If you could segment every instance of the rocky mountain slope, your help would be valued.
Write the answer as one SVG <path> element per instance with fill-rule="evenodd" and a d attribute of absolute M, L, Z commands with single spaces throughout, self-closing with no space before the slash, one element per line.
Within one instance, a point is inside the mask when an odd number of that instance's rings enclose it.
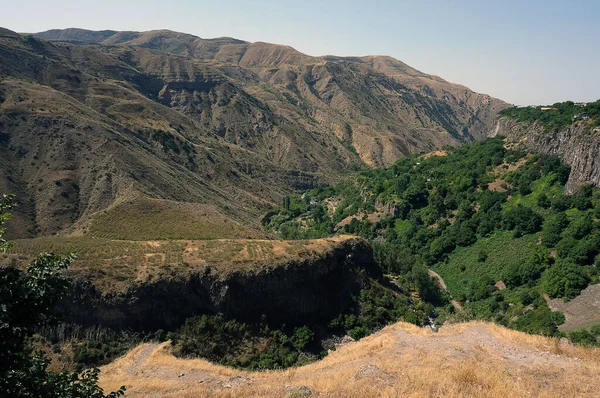
<path fill-rule="evenodd" d="M 150 198 L 160 200 L 168 212 L 177 203 L 191 203 L 200 207 L 189 214 L 216 214 L 220 230 L 223 223 L 256 226 L 262 213 L 291 189 L 333 181 L 354 168 L 387 165 L 404 155 L 482 138 L 506 103 L 417 71 L 390 57 L 310 57 L 289 47 L 224 38 L 207 40 L 171 31 L 132 32 L 57 30 L 24 36 L 2 29 L 0 33 L 0 176 L 0 190 L 17 193 L 20 204 L 12 227 L 13 237 L 43 235 L 61 232 L 86 233 L 94 228 L 94 220 L 105 211 L 124 205 L 134 212 L 130 214 L 145 223 L 140 203 Z M 157 216 L 152 221 L 161 224 L 164 220 Z"/>
<path fill-rule="evenodd" d="M 508 142 L 518 148 L 548 154 L 553 154 L 559 156 L 565 162 L 571 166 L 571 173 L 565 188 L 570 193 L 575 192 L 581 183 L 591 183 L 595 185 L 600 185 L 600 169 L 598 165 L 600 161 L 600 129 L 594 128 L 587 123 L 579 122 L 551 131 L 540 123 L 525 123 L 506 117 L 502 117 L 497 122 L 490 135 L 494 136 L 498 135 L 505 136 Z"/>
<path fill-rule="evenodd" d="M 140 345 L 125 356 L 102 368 L 100 382 L 105 389 L 112 390 L 126 384 L 128 397 L 164 396 L 169 397 L 217 396 L 290 397 L 352 397 L 393 396 L 414 397 L 433 396 L 456 397 L 534 396 L 553 397 L 575 396 L 580 397 L 595 397 L 600 386 L 598 380 L 600 369 L 598 365 L 599 351 L 593 348 L 576 348 L 553 339 L 523 334 L 490 324 L 470 322 L 445 327 L 436 333 L 407 324 L 400 323 L 387 327 L 373 335 L 341 347 L 321 361 L 304 366 L 283 371 L 245 372 L 211 364 L 205 360 L 176 358 L 169 353 L 168 343 Z"/>

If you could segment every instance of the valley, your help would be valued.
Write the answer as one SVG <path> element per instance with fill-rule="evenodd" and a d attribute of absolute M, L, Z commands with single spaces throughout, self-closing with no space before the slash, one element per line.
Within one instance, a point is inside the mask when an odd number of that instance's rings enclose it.
<path fill-rule="evenodd" d="M 124 385 L 131 397 L 252 396 L 549 396 L 595 396 L 600 344 L 600 198 L 598 157 L 599 102 L 517 107 L 421 71 L 389 56 L 308 56 L 288 46 L 228 38 L 207 39 L 168 30 L 130 31 L 63 29 L 23 35 L 0 27 L 0 195 L 0 220 L 0 289 L 2 322 L 30 322 L 1 332 L 5 344 L 19 344 L 23 352 L 41 356 L 42 370 L 76 372 L 111 392 Z M 16 358 L 24 375 L 31 358 Z M 103 373 L 85 373 L 99 366 Z M 28 305 L 37 308 L 26 318 Z"/>
<path fill-rule="evenodd" d="M 292 190 L 334 183 L 355 170 L 392 164 L 398 157 L 483 138 L 494 122 L 496 113 L 509 104 L 418 71 L 390 57 L 310 57 L 285 46 L 245 42 L 228 38 L 209 40 L 170 31 L 97 33 L 79 30 L 55 31 L 23 36 L 4 29 L 0 33 L 0 69 L 1 191 L 17 193 L 20 205 L 10 229 L 11 238 L 32 237 L 83 230 L 96 216 L 134 198 L 201 204 L 231 221 L 258 228 L 260 217 Z M 202 218 L 210 225 L 210 216 Z"/>

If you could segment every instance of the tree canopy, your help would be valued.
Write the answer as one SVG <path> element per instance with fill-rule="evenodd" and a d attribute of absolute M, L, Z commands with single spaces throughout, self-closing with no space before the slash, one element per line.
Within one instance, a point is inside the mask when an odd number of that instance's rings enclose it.
<path fill-rule="evenodd" d="M 68 283 L 61 273 L 71 264 L 72 256 L 58 256 L 48 253 L 42 253 L 24 270 L 8 266 L 0 266 L 0 391 L 7 397 L 40 398 L 113 398 L 124 395 L 125 387 L 106 395 L 98 384 L 99 369 L 89 369 L 81 373 L 63 372 L 56 373 L 48 370 L 48 361 L 42 353 L 33 351 L 29 344 L 35 329 L 55 321 L 53 311 L 56 304 L 68 291 Z M 13 196 L 3 195 L 0 200 L 0 249 L 6 250 L 10 245 L 4 238 L 4 225 L 10 217 L 10 210 L 13 204 Z"/>

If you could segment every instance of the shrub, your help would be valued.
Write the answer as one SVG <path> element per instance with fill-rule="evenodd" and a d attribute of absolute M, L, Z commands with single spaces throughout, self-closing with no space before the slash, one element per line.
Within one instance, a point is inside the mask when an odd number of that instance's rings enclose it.
<path fill-rule="evenodd" d="M 540 215 L 529 208 L 517 203 L 517 205 L 504 213 L 504 219 L 503 219 L 505 227 L 510 230 L 515 230 L 516 235 L 519 236 L 536 232 L 540 229 L 543 219 Z"/>
<path fill-rule="evenodd" d="M 570 299 L 578 295 L 588 284 L 590 279 L 584 267 L 565 260 L 556 263 L 545 272 L 544 277 L 544 287 L 546 292 L 551 298 L 560 297 Z"/>

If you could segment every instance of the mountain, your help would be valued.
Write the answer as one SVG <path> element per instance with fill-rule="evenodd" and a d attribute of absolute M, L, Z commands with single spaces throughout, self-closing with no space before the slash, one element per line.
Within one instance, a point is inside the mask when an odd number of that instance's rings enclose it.
<path fill-rule="evenodd" d="M 359 168 L 388 165 L 405 155 L 483 138 L 493 125 L 497 112 L 507 106 L 504 102 L 418 71 L 390 57 L 312 57 L 285 46 L 223 38 L 209 40 L 166 30 L 143 32 L 88 31 L 79 29 L 54 30 L 25 36 L 4 29 L 0 31 L 0 143 L 1 191 L 17 193 L 20 204 L 11 228 L 14 237 L 67 233 L 93 233 L 106 237 L 109 232 L 97 226 L 100 217 L 119 223 L 123 217 L 147 232 L 133 231 L 136 238 L 156 239 L 177 236 L 177 225 L 167 225 L 173 212 L 186 214 L 205 230 L 229 231 L 219 237 L 254 237 L 263 234 L 255 229 L 262 215 L 292 189 L 333 182 Z M 214 237 L 197 232 L 192 238 Z M 157 236 L 156 225 L 167 228 Z"/>

